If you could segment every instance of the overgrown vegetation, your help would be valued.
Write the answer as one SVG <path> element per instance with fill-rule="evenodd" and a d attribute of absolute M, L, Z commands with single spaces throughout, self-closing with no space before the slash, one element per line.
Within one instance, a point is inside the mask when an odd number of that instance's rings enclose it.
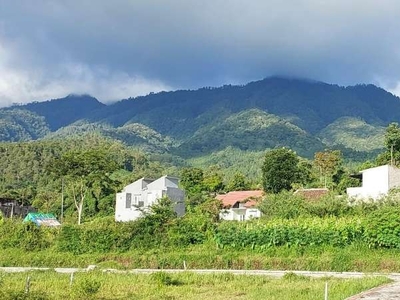
<path fill-rule="evenodd" d="M 318 279 L 296 276 L 287 276 L 282 279 L 260 276 L 247 276 L 233 275 L 228 273 L 204 275 L 187 272 L 179 274 L 168 274 L 161 272 L 147 275 L 103 273 L 97 272 L 75 274 L 73 284 L 70 285 L 69 274 L 58 274 L 50 272 L 33 272 L 28 274 L 31 278 L 31 287 L 29 293 L 25 293 L 24 286 L 27 274 L 3 274 L 4 283 L 0 292 L 1 299 L 49 300 L 54 299 L 169 299 L 198 299 L 199 295 L 214 299 L 229 299 L 239 297 L 243 299 L 275 299 L 283 297 L 287 299 L 317 299 L 323 297 L 325 282 L 329 284 L 329 299 L 342 299 L 370 288 L 390 282 L 384 277 L 368 277 L 360 279 L 344 279 L 324 278 Z"/>

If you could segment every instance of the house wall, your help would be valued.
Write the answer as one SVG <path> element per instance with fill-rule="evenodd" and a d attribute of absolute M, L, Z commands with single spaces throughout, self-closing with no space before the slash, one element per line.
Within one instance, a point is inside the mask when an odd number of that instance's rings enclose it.
<path fill-rule="evenodd" d="M 382 166 L 365 170 L 362 175 L 362 180 L 363 194 L 371 198 L 377 199 L 382 196 L 387 194 L 389 190 L 389 172 L 388 167 L 390 167 L 386 165 Z"/>
<path fill-rule="evenodd" d="M 135 207 L 131 205 L 128 209 L 126 206 L 126 194 L 128 193 L 123 192 L 121 193 L 117 193 L 116 196 L 116 205 L 115 220 L 124 222 L 129 221 L 135 220 L 141 216 L 141 212 Z"/>
<path fill-rule="evenodd" d="M 245 219 L 246 220 L 250 220 L 256 218 L 260 218 L 261 216 L 261 211 L 259 209 L 253 208 L 249 208 L 246 210 Z"/>
<path fill-rule="evenodd" d="M 389 167 L 389 190 L 391 189 L 400 187 L 400 169 L 390 166 Z"/>
<path fill-rule="evenodd" d="M 347 188 L 347 194 L 349 197 L 378 199 L 388 194 L 389 190 L 392 188 L 400 186 L 400 170 L 396 168 L 391 166 L 386 165 L 365 170 L 362 173 L 362 187 Z"/>
<path fill-rule="evenodd" d="M 255 208 L 241 208 L 237 209 L 235 208 L 232 208 L 228 209 L 222 209 L 219 215 L 220 219 L 224 220 L 233 221 L 233 220 L 240 221 L 250 220 L 254 218 L 260 218 L 261 216 L 261 211 Z"/>
<path fill-rule="evenodd" d="M 125 187 L 121 193 L 117 193 L 116 198 L 116 206 L 115 217 L 116 221 L 129 221 L 137 219 L 142 215 L 141 211 L 149 207 L 158 202 L 158 200 L 164 196 L 168 196 L 174 204 L 174 211 L 180 216 L 185 213 L 184 192 L 178 188 L 178 178 L 172 177 L 164 176 L 152 182 L 147 180 L 141 179 Z M 127 202 L 128 193 L 131 195 L 131 203 Z M 143 203 L 143 206 L 139 209 L 136 207 Z"/>
<path fill-rule="evenodd" d="M 225 220 L 232 221 L 237 220 L 235 221 L 240 221 L 241 219 L 240 215 L 244 216 L 242 217 L 244 220 L 245 214 L 246 213 L 239 214 L 236 210 L 231 208 L 232 209 L 225 209 L 221 210 L 219 216 L 221 220 Z"/>

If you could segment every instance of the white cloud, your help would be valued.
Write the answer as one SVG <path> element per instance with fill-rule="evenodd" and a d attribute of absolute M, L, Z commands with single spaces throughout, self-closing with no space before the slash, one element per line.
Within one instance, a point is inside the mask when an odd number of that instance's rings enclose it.
<path fill-rule="evenodd" d="M 149 80 L 140 76 L 133 76 L 121 71 L 110 70 L 105 67 L 96 66 L 92 67 L 84 64 L 74 63 L 66 63 L 54 65 L 50 68 L 20 69 L 7 66 L 8 62 L 5 58 L 11 56 L 5 49 L 0 48 L 0 80 L 0 106 L 8 106 L 14 103 L 23 103 L 64 97 L 70 93 L 83 94 L 89 94 L 97 98 L 104 103 L 108 102 L 141 95 L 145 95 L 151 92 L 155 92 L 169 90 L 172 88 L 156 80 Z"/>

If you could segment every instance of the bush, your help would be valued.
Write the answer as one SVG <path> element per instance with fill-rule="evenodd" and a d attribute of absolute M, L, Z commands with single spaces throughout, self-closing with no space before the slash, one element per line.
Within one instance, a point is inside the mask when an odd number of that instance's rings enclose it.
<path fill-rule="evenodd" d="M 83 280 L 78 283 L 77 289 L 78 295 L 82 296 L 87 299 L 87 298 L 95 296 L 99 291 L 101 287 L 101 282 L 93 278 L 84 278 Z"/>
<path fill-rule="evenodd" d="M 376 211 L 369 215 L 366 221 L 365 228 L 365 232 L 364 234 L 366 243 L 371 247 L 400 248 L 400 207 L 384 206 Z"/>
<path fill-rule="evenodd" d="M 324 245 L 343 246 L 351 244 L 362 239 L 363 231 L 363 225 L 361 219 L 357 218 L 306 218 L 293 220 L 281 219 L 277 219 L 266 222 L 261 220 L 257 220 L 252 222 L 224 222 L 218 227 L 215 239 L 219 247 L 228 247 L 237 248 L 244 247 L 259 248 L 261 249 L 274 246 L 303 246 Z"/>

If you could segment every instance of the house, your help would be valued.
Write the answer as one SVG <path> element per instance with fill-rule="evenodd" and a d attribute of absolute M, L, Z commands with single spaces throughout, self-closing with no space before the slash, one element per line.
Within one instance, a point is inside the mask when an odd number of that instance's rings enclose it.
<path fill-rule="evenodd" d="M 257 190 L 251 191 L 234 191 L 224 194 L 217 195 L 216 199 L 221 200 L 223 208 L 219 215 L 220 219 L 227 220 L 235 220 L 240 221 L 249 220 L 253 218 L 259 218 L 261 215 L 261 211 L 256 208 L 257 200 L 263 196 L 263 191 Z"/>
<path fill-rule="evenodd" d="M 61 225 L 61 223 L 57 220 L 53 214 L 47 213 L 30 213 L 24 218 L 24 222 L 32 222 L 39 226 L 56 227 Z"/>
<path fill-rule="evenodd" d="M 121 192 L 116 194 L 116 200 L 115 221 L 132 221 L 142 216 L 143 212 L 147 210 L 161 198 L 164 197 L 168 197 L 173 202 L 174 210 L 179 216 L 183 215 L 185 212 L 184 196 L 185 197 L 184 191 L 180 189 L 178 185 L 179 181 L 179 178 L 166 175 L 156 180 L 142 178 L 126 186 Z"/>
<path fill-rule="evenodd" d="M 372 199 L 376 200 L 388 194 L 389 190 L 400 186 L 400 169 L 389 165 L 386 165 L 367 169 L 360 172 L 362 175 L 362 187 L 353 187 L 347 188 L 347 195 L 350 197 L 360 199 Z"/>
<path fill-rule="evenodd" d="M 309 201 L 317 201 L 329 193 L 329 189 L 325 188 L 310 188 L 306 189 L 300 189 L 295 191 L 294 194 L 300 196 Z"/>

